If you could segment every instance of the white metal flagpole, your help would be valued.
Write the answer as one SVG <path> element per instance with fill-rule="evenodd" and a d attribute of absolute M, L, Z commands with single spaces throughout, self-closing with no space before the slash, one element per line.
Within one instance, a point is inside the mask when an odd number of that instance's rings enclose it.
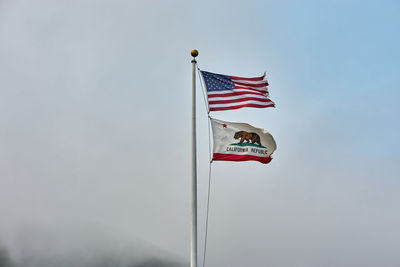
<path fill-rule="evenodd" d="M 199 56 L 197 50 L 192 50 L 191 55 L 193 56 L 192 65 L 192 167 L 191 196 L 191 240 L 190 245 L 191 249 L 190 254 L 190 267 L 197 267 L 197 163 L 196 140 L 196 86 L 196 62 L 195 57 Z"/>

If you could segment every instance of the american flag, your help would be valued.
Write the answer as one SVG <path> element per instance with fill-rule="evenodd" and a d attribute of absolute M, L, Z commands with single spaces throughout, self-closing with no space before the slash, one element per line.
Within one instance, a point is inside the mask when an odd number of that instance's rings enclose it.
<path fill-rule="evenodd" d="M 210 111 L 216 111 L 237 109 L 245 107 L 252 107 L 259 108 L 274 107 L 275 105 L 268 97 L 268 83 L 265 79 L 265 73 L 262 77 L 249 78 L 245 78 L 212 73 L 204 71 L 201 71 L 202 76 L 206 86 Z"/>

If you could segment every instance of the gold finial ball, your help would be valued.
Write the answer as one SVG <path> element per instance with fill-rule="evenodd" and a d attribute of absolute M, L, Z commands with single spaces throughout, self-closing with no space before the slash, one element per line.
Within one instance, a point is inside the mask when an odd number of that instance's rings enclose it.
<path fill-rule="evenodd" d="M 198 50 L 194 49 L 191 51 L 191 55 L 194 57 L 197 57 L 198 55 Z"/>

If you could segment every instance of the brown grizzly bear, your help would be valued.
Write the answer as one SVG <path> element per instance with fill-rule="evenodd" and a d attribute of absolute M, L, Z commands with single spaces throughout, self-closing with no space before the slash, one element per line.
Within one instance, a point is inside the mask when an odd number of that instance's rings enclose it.
<path fill-rule="evenodd" d="M 236 132 L 234 136 L 235 139 L 241 139 L 239 143 L 240 144 L 246 141 L 247 143 L 258 144 L 261 146 L 260 136 L 258 134 L 254 133 L 249 133 L 245 131 L 238 131 L 240 132 Z"/>

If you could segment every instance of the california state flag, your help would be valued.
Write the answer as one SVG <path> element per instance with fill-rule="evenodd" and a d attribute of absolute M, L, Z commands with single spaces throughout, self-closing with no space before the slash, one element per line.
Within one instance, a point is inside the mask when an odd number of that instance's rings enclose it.
<path fill-rule="evenodd" d="M 214 143 L 213 154 L 213 160 L 218 161 L 247 161 L 251 160 L 258 161 L 262 163 L 268 163 L 272 160 L 271 156 L 277 147 L 274 138 L 264 129 L 254 127 L 248 124 L 240 123 L 227 122 L 215 119 L 211 119 Z"/>

